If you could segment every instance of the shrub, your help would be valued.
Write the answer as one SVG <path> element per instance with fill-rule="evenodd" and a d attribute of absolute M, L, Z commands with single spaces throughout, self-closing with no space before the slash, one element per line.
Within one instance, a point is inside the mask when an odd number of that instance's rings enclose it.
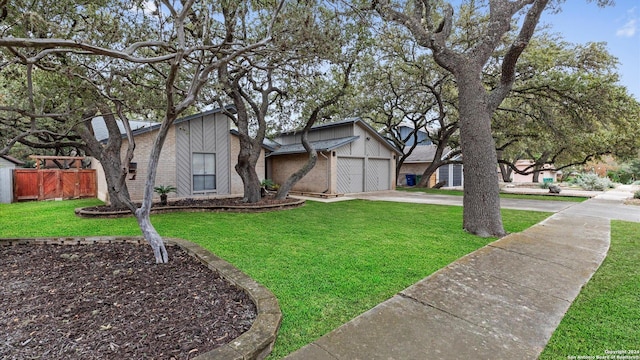
<path fill-rule="evenodd" d="M 609 188 L 613 188 L 614 184 L 607 178 L 600 178 L 597 174 L 591 173 L 583 174 L 579 176 L 576 180 L 576 185 L 580 186 L 583 189 L 589 191 L 603 191 Z"/>
<path fill-rule="evenodd" d="M 634 199 L 640 199 L 640 190 L 639 190 L 635 192 L 634 193 Z"/>
<path fill-rule="evenodd" d="M 549 189 L 550 185 L 554 184 L 551 182 L 541 182 L 543 183 L 538 183 L 539 188 L 544 189 Z"/>

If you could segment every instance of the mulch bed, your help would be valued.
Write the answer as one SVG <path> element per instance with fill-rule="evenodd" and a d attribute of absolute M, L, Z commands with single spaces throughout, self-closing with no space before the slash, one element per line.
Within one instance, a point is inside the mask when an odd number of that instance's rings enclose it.
<path fill-rule="evenodd" d="M 276 209 L 281 206 L 282 207 L 299 203 L 302 201 L 294 198 L 287 198 L 279 201 L 272 196 L 265 196 L 259 202 L 253 203 L 249 203 L 243 202 L 241 197 L 217 198 L 187 198 L 175 200 L 169 200 L 165 207 L 158 202 L 154 202 L 152 206 L 152 211 L 157 210 L 173 209 L 180 210 L 188 210 L 188 208 L 210 208 L 213 210 L 220 208 L 227 211 L 233 209 L 238 211 L 249 212 Z M 129 209 L 103 205 L 100 206 L 95 206 L 82 208 L 83 211 L 95 213 L 105 213 L 124 212 L 130 214 Z M 135 204 L 139 207 L 141 204 Z"/>
<path fill-rule="evenodd" d="M 185 359 L 197 356 L 229 342 L 250 328 L 256 316 L 256 307 L 243 291 L 235 287 L 177 247 L 168 247 L 170 263 L 157 265 L 149 245 L 119 244 L 69 245 L 24 245 L 0 246 L 0 359 L 28 359 L 32 358 L 55 359 L 81 358 L 86 359 Z"/>

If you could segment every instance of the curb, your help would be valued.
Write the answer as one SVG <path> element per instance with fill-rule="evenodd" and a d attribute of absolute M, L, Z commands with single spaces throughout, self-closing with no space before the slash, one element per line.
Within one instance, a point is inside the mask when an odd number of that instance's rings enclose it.
<path fill-rule="evenodd" d="M 271 353 L 281 323 L 282 315 L 277 299 L 272 292 L 229 263 L 200 246 L 187 240 L 176 238 L 164 238 L 166 245 L 176 245 L 228 281 L 244 290 L 252 300 L 256 306 L 257 317 L 249 330 L 230 342 L 209 352 L 205 353 L 194 358 L 200 360 L 244 360 L 263 359 Z M 107 243 L 124 243 L 143 244 L 147 242 L 141 237 L 107 237 L 100 236 L 96 237 L 29 238 L 23 239 L 0 239 L 0 246 L 35 244 L 79 245 L 84 244 Z"/>

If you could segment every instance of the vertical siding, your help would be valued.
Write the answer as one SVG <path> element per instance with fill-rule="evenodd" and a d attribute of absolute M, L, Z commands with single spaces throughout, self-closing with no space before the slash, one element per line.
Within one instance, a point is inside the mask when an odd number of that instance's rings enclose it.
<path fill-rule="evenodd" d="M 202 118 L 197 118 L 189 121 L 190 125 L 190 132 L 191 152 L 204 152 L 203 137 L 203 122 Z"/>
<path fill-rule="evenodd" d="M 202 142 L 203 144 L 202 151 L 208 153 L 218 153 L 217 144 L 218 139 L 216 135 L 217 134 L 216 123 L 216 119 L 215 115 L 210 115 L 202 119 L 202 129 L 203 127 L 202 136 Z"/>
<path fill-rule="evenodd" d="M 219 114 L 215 114 L 211 122 L 215 127 L 215 141 L 216 163 L 216 175 L 217 189 L 219 194 L 231 194 L 230 177 L 231 166 L 230 163 L 230 127 L 229 120 L 225 115 Z"/>

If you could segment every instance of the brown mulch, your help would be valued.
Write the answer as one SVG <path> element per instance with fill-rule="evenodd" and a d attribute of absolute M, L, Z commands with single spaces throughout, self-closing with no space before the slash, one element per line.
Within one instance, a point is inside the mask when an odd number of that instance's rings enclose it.
<path fill-rule="evenodd" d="M 176 200 L 169 200 L 167 206 L 172 207 L 207 206 L 241 206 L 247 209 L 258 208 L 268 205 L 283 205 L 293 203 L 299 201 L 299 200 L 292 198 L 288 198 L 281 200 L 277 200 L 272 196 L 264 196 L 259 202 L 253 203 L 249 203 L 243 202 L 241 197 L 217 198 L 188 198 Z M 128 211 L 128 208 L 120 208 L 104 205 L 99 206 L 89 207 L 82 209 L 87 211 L 104 212 L 122 211 L 123 210 Z M 158 202 L 154 202 L 152 208 L 162 208 L 165 207 Z M 139 207 L 141 204 L 135 204 Z"/>
<path fill-rule="evenodd" d="M 256 307 L 243 291 L 233 286 L 176 246 L 168 247 L 170 263 L 157 265 L 149 245 L 120 244 L 70 245 L 26 245 L 0 246 L 0 359 L 29 359 L 33 358 L 54 359 L 185 359 L 197 356 L 229 342 L 250 328 L 256 316 Z"/>

